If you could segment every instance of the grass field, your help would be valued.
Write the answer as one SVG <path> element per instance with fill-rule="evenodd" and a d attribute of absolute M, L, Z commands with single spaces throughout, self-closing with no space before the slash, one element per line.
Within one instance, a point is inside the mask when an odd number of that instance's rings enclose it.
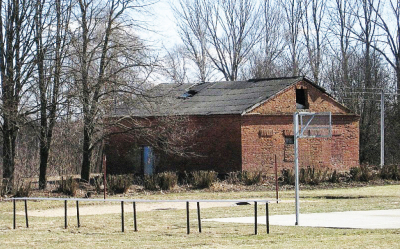
<path fill-rule="evenodd" d="M 186 211 L 182 209 L 138 212 L 138 232 L 133 231 L 133 218 L 131 213 L 127 213 L 125 219 L 125 233 L 121 232 L 120 214 L 113 214 L 81 216 L 81 226 L 78 230 L 76 223 L 76 217 L 69 217 L 69 229 L 64 229 L 64 217 L 30 217 L 29 221 L 30 229 L 25 228 L 24 216 L 17 216 L 18 229 L 12 230 L 12 202 L 3 200 L 0 204 L 0 248 L 262 248 L 400 248 L 400 229 L 386 230 L 342 229 L 271 226 L 269 235 L 265 233 L 265 227 L 260 225 L 258 235 L 253 235 L 254 229 L 253 225 L 226 223 L 203 222 L 201 235 L 197 230 L 197 215 L 195 211 L 191 211 L 191 234 L 186 235 Z M 388 185 L 357 188 L 313 190 L 301 190 L 301 212 L 306 213 L 340 211 L 361 210 L 396 209 L 400 208 L 400 185 Z M 213 193 L 200 191 L 196 192 L 165 194 L 161 193 L 152 195 L 141 194 L 134 198 L 151 199 L 247 199 L 273 198 L 275 192 L 225 192 Z M 249 216 L 253 215 L 253 206 L 234 206 L 230 207 L 202 208 L 202 219 L 211 218 L 234 217 Z M 294 202 L 283 202 L 278 204 L 270 204 L 270 215 L 294 213 Z M 29 210 L 44 210 L 63 207 L 63 202 L 48 201 L 42 202 L 32 202 L 28 202 Z M 293 200 L 294 191 L 283 191 L 279 194 L 282 200 Z M 264 215 L 265 209 L 264 205 L 260 205 L 258 210 L 260 215 Z M 102 205 L 98 203 L 83 202 L 79 205 Z M 16 207 L 22 212 L 23 203 L 19 202 Z M 131 209 L 130 205 L 126 204 L 126 210 Z"/>

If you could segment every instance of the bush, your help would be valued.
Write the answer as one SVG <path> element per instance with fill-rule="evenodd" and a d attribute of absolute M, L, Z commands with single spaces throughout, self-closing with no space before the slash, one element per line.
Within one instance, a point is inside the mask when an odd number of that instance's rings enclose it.
<path fill-rule="evenodd" d="M 93 178 L 91 182 L 91 185 L 93 185 L 95 189 L 96 193 L 98 193 L 98 194 L 104 191 L 104 183 L 103 176 L 97 176 Z"/>
<path fill-rule="evenodd" d="M 384 165 L 380 170 L 379 176 L 383 179 L 390 180 L 400 180 L 400 174 L 399 165 Z"/>
<path fill-rule="evenodd" d="M 32 189 L 31 186 L 31 182 L 27 183 L 23 182 L 17 184 L 15 189 L 14 190 L 14 194 L 13 192 L 14 197 L 29 197 Z"/>
<path fill-rule="evenodd" d="M 157 178 L 158 186 L 163 190 L 169 190 L 176 186 L 178 179 L 178 177 L 176 173 L 174 172 L 163 172 L 157 174 Z"/>
<path fill-rule="evenodd" d="M 251 171 L 245 171 L 243 172 L 242 173 L 242 178 L 241 176 L 242 182 L 246 185 L 252 185 L 259 184 L 261 182 L 262 178 L 262 174 L 261 172 Z"/>
<path fill-rule="evenodd" d="M 213 183 L 217 181 L 217 172 L 213 171 L 197 171 L 192 173 L 193 176 L 192 185 L 194 188 L 199 189 L 207 188 L 211 187 Z"/>
<path fill-rule="evenodd" d="M 143 185 L 145 189 L 152 191 L 158 190 L 158 185 L 157 176 L 155 175 L 144 175 L 143 181 Z"/>
<path fill-rule="evenodd" d="M 107 189 L 110 193 L 115 194 L 119 194 L 126 193 L 131 185 L 132 185 L 133 180 L 131 175 L 108 175 L 107 178 Z"/>
<path fill-rule="evenodd" d="M 10 182 L 9 179 L 3 178 L 4 179 L 0 179 L 0 195 L 1 197 L 6 195 L 9 194 L 10 194 L 11 190 Z"/>
<path fill-rule="evenodd" d="M 70 196 L 76 196 L 77 191 L 79 187 L 78 183 L 71 177 L 70 177 L 65 180 L 63 178 L 60 182 L 59 180 L 59 185 L 56 191 Z"/>
<path fill-rule="evenodd" d="M 229 172 L 226 177 L 225 180 L 228 182 L 226 183 L 233 184 L 237 184 L 241 183 L 241 172 L 239 171 L 235 171 L 237 172 Z"/>
<path fill-rule="evenodd" d="M 359 181 L 361 175 L 361 171 L 360 167 L 354 167 L 350 169 L 350 176 L 351 180 L 355 181 Z"/>
<path fill-rule="evenodd" d="M 293 170 L 291 169 L 283 169 L 282 172 L 282 180 L 284 184 L 291 185 L 295 185 L 295 175 Z"/>
<path fill-rule="evenodd" d="M 355 181 L 360 181 L 367 182 L 371 180 L 373 180 L 374 176 L 372 173 L 372 170 L 370 166 L 368 165 L 360 165 L 360 167 L 355 167 L 350 169 L 350 175 L 352 180 Z"/>
<path fill-rule="evenodd" d="M 332 174 L 331 174 L 329 178 L 329 182 L 334 183 L 339 183 L 340 181 L 339 175 L 335 169 Z"/>

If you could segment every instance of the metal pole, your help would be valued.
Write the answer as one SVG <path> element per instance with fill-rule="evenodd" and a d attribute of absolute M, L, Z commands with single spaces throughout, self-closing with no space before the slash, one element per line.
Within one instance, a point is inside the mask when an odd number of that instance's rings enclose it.
<path fill-rule="evenodd" d="M 278 203 L 279 196 L 278 192 L 279 190 L 278 177 L 277 162 L 277 157 L 275 153 L 275 175 L 276 191 L 276 202 Z"/>
<path fill-rule="evenodd" d="M 199 233 L 203 232 L 202 231 L 201 228 L 201 224 L 200 209 L 200 205 L 198 201 L 197 204 L 197 209 L 198 221 Z"/>
<path fill-rule="evenodd" d="M 134 230 L 136 233 L 137 229 L 137 225 L 136 212 L 136 204 L 137 203 L 133 202 L 133 211 L 134 225 Z"/>
<path fill-rule="evenodd" d="M 29 228 L 28 217 L 27 204 L 27 200 L 24 200 L 25 208 L 25 213 L 26 223 L 26 227 Z"/>
<path fill-rule="evenodd" d="M 382 88 L 381 93 L 381 118 L 380 116 L 381 122 L 381 148 L 380 163 L 381 169 L 384 165 L 384 115 L 385 109 L 384 96 L 384 92 Z"/>
<path fill-rule="evenodd" d="M 106 157 L 104 154 L 103 159 L 103 177 L 104 193 L 104 199 L 106 199 L 107 187 L 106 171 Z"/>
<path fill-rule="evenodd" d="M 77 221 L 78 229 L 80 226 L 80 222 L 79 207 L 79 201 L 76 201 L 77 216 Z"/>
<path fill-rule="evenodd" d="M 269 209 L 268 202 L 266 202 L 266 224 L 267 234 L 269 234 Z"/>
<path fill-rule="evenodd" d="M 299 225 L 299 174 L 298 155 L 298 136 L 299 132 L 298 121 L 298 113 L 294 113 L 293 117 L 294 119 L 294 152 L 295 180 L 295 202 L 296 216 L 296 220 L 295 225 Z"/>
<path fill-rule="evenodd" d="M 13 229 L 16 229 L 16 202 L 14 198 L 13 201 Z"/>
<path fill-rule="evenodd" d="M 187 220 L 187 234 L 191 233 L 190 232 L 190 227 L 189 212 L 189 202 L 186 202 L 186 206 Z"/>
<path fill-rule="evenodd" d="M 254 222 L 255 222 L 254 224 L 255 228 L 254 226 L 255 231 L 255 235 L 257 235 L 257 202 L 254 202 L 254 211 L 255 217 Z"/>
<path fill-rule="evenodd" d="M 66 229 L 68 225 L 67 222 L 67 200 L 64 200 L 64 208 L 65 218 L 64 222 L 65 228 Z"/>
<path fill-rule="evenodd" d="M 124 201 L 121 201 L 121 220 L 122 232 L 124 232 Z"/>

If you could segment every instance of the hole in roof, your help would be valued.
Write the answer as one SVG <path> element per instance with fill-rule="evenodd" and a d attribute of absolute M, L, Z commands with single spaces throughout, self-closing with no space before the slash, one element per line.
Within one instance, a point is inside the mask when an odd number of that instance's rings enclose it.
<path fill-rule="evenodd" d="M 192 97 L 199 92 L 195 90 L 188 90 L 188 91 L 184 93 L 177 98 L 182 99 L 186 99 Z"/>

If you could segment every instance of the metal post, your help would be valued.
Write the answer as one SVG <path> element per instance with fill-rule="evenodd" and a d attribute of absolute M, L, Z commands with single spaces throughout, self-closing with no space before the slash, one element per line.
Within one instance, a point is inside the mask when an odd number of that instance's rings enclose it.
<path fill-rule="evenodd" d="M 380 116 L 381 122 L 381 148 L 380 163 L 381 169 L 384 165 L 384 114 L 385 110 L 384 95 L 384 91 L 382 88 L 381 93 L 381 118 Z"/>
<path fill-rule="evenodd" d="M 269 209 L 268 202 L 266 202 L 266 224 L 267 234 L 269 234 Z"/>
<path fill-rule="evenodd" d="M 277 162 L 277 158 L 276 153 L 274 158 L 275 160 L 275 175 L 276 191 L 276 202 L 278 203 L 279 196 L 278 191 L 279 191 L 278 176 Z"/>
<path fill-rule="evenodd" d="M 106 157 L 104 154 L 103 159 L 103 178 L 104 194 L 104 199 L 106 199 L 107 187 L 106 171 Z"/>
<path fill-rule="evenodd" d="M 200 205 L 198 201 L 197 204 L 197 209 L 198 221 L 199 233 L 203 232 L 201 230 L 201 224 L 200 209 Z"/>
<path fill-rule="evenodd" d="M 190 232 L 190 227 L 189 212 L 189 202 L 186 202 L 186 206 L 187 220 L 187 234 L 191 233 Z"/>
<path fill-rule="evenodd" d="M 65 228 L 66 230 L 68 225 L 67 222 L 67 200 L 64 200 L 64 207 L 65 219 L 64 222 Z"/>
<path fill-rule="evenodd" d="M 28 217 L 27 204 L 27 200 L 24 200 L 25 208 L 25 213 L 26 223 L 26 227 L 29 228 Z"/>
<path fill-rule="evenodd" d="M 257 202 L 254 202 L 254 210 L 255 218 L 254 222 L 255 222 L 254 224 L 255 228 L 254 226 L 255 231 L 255 235 L 257 235 Z"/>
<path fill-rule="evenodd" d="M 299 174 L 298 155 L 298 137 L 299 129 L 298 124 L 299 126 L 298 119 L 298 113 L 294 113 L 293 117 L 294 119 L 294 152 L 295 180 L 295 202 L 296 216 L 296 220 L 295 225 L 299 225 Z"/>
<path fill-rule="evenodd" d="M 121 220 L 122 232 L 124 232 L 124 201 L 121 201 Z"/>
<path fill-rule="evenodd" d="M 79 201 L 76 201 L 77 216 L 77 223 L 78 229 L 80 226 L 80 222 L 79 207 Z"/>
<path fill-rule="evenodd" d="M 134 230 L 136 233 L 137 229 L 137 225 L 136 210 L 136 204 L 137 203 L 133 202 L 133 211 L 134 225 Z"/>
<path fill-rule="evenodd" d="M 16 202 L 14 198 L 13 201 L 13 229 L 16 229 Z"/>

